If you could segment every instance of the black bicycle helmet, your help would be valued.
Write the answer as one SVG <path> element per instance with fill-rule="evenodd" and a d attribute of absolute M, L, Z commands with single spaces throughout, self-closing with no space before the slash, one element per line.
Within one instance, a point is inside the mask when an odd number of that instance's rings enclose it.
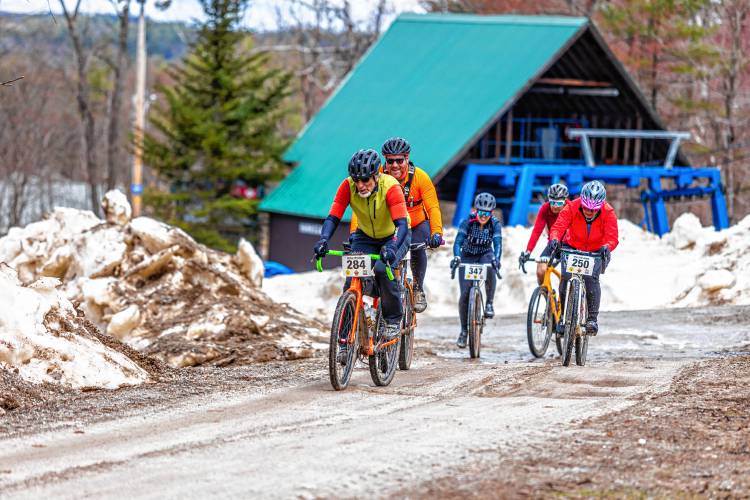
<path fill-rule="evenodd" d="M 404 139 L 400 137 L 394 137 L 387 140 L 383 145 L 381 151 L 383 155 L 405 155 L 410 153 L 411 147 L 409 143 Z"/>
<path fill-rule="evenodd" d="M 474 203 L 474 207 L 478 210 L 487 211 L 491 211 L 495 209 L 496 205 L 496 199 L 492 194 L 484 192 L 479 194 L 475 198 Z"/>
<path fill-rule="evenodd" d="M 559 200 L 563 200 L 567 198 L 569 194 L 568 188 L 564 184 L 557 183 L 549 186 L 547 194 L 548 199 Z"/>
<path fill-rule="evenodd" d="M 348 171 L 353 180 L 366 180 L 372 177 L 377 173 L 381 163 L 381 159 L 378 153 L 372 149 L 363 149 L 356 152 L 351 158 L 348 165 Z"/>

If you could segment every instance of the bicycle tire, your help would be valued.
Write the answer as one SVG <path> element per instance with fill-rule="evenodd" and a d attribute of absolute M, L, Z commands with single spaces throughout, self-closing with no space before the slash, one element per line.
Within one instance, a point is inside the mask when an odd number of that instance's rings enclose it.
<path fill-rule="evenodd" d="M 537 358 L 542 358 L 545 354 L 548 348 L 551 338 L 552 330 L 551 313 L 549 305 L 549 299 L 546 288 L 540 286 L 535 289 L 531 297 L 527 313 L 527 339 L 530 351 Z M 541 325 L 539 332 L 543 332 L 544 336 L 539 346 L 536 337 L 537 332 L 536 325 Z M 544 311 L 539 322 L 536 321 L 538 317 L 540 302 L 544 298 Z"/>
<path fill-rule="evenodd" d="M 414 349 L 414 332 L 413 323 L 415 311 L 413 306 L 412 293 L 412 289 L 410 285 L 406 285 L 404 288 L 403 308 L 402 333 L 400 345 L 398 366 L 400 370 L 404 371 L 409 370 L 412 362 Z"/>
<path fill-rule="evenodd" d="M 347 291 L 341 295 L 337 303 L 332 322 L 329 346 L 329 377 L 332 387 L 338 391 L 346 389 L 350 381 L 354 365 L 356 363 L 358 346 L 358 335 L 354 335 L 354 344 L 348 344 L 349 349 L 346 354 L 344 365 L 340 362 L 339 355 L 341 344 L 340 340 L 343 336 L 347 336 L 352 326 L 356 309 L 357 299 L 353 292 Z M 361 322 L 364 316 L 359 316 Z"/>
<path fill-rule="evenodd" d="M 576 329 L 578 321 L 579 282 L 575 279 L 571 279 L 569 283 L 570 285 L 566 299 L 565 316 L 565 332 L 563 340 L 563 345 L 562 362 L 563 366 L 569 366 L 572 357 L 576 334 Z"/>
<path fill-rule="evenodd" d="M 394 376 L 398 361 L 400 341 L 400 336 L 397 342 L 383 349 L 378 349 L 377 346 L 380 340 L 381 332 L 385 327 L 380 304 L 378 307 L 375 325 L 374 341 L 377 351 L 372 355 L 368 356 L 368 363 L 371 377 L 376 386 L 386 386 L 390 384 Z"/>
<path fill-rule="evenodd" d="M 586 362 L 589 336 L 584 334 L 583 336 L 577 337 L 575 342 L 576 356 L 576 364 L 580 366 L 584 366 Z"/>
<path fill-rule="evenodd" d="M 584 366 L 586 361 L 589 338 L 588 334 L 584 333 L 584 335 L 577 337 L 575 342 L 576 364 L 580 366 Z M 580 303 L 578 308 L 579 314 L 579 319 L 587 319 L 587 304 L 585 296 L 586 294 L 585 283 L 581 291 Z"/>
<path fill-rule="evenodd" d="M 478 287 L 473 287 L 469 300 L 468 312 L 469 326 L 468 336 L 470 357 L 475 359 L 480 357 L 481 347 L 481 336 L 484 320 L 484 313 L 481 293 Z"/>

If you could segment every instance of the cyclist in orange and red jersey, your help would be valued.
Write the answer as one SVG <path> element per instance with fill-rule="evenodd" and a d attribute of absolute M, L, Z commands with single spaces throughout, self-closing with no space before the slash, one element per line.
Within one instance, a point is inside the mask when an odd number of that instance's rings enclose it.
<path fill-rule="evenodd" d="M 385 163 L 381 170 L 398 180 L 404 192 L 410 221 L 411 243 L 424 243 L 431 248 L 438 248 L 443 242 L 442 235 L 443 231 L 441 214 L 436 190 L 428 174 L 423 170 L 410 161 L 411 146 L 408 141 L 400 137 L 393 137 L 384 142 L 381 151 L 385 158 Z M 411 266 L 414 282 L 415 303 L 414 308 L 416 312 L 422 312 L 428 307 L 424 290 L 424 282 L 427 266 L 427 257 L 426 248 L 411 250 Z M 357 226 L 357 218 L 353 216 L 351 228 L 352 232 Z"/>
<path fill-rule="evenodd" d="M 316 257 L 324 257 L 328 250 L 328 242 L 334 233 L 348 205 L 359 219 L 359 227 L 351 236 L 351 251 L 361 253 L 378 254 L 382 257 L 374 265 L 375 279 L 379 293 L 383 317 L 386 323 L 385 336 L 389 340 L 397 337 L 400 333 L 400 323 L 403 313 L 400 295 L 400 286 L 398 280 L 388 280 L 386 266 L 396 267 L 408 250 L 410 241 L 410 234 L 407 220 L 408 216 L 403 192 L 397 180 L 389 175 L 380 173 L 380 155 L 374 150 L 360 150 L 351 157 L 348 167 L 349 177 L 343 180 L 338 189 L 328 216 L 323 223 L 321 238 L 313 249 Z"/>

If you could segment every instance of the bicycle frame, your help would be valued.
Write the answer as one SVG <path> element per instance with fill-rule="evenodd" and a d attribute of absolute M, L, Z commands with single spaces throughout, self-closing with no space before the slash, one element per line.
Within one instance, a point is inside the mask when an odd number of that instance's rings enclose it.
<path fill-rule="evenodd" d="M 354 344 L 356 334 L 360 326 L 359 322 L 364 304 L 361 278 L 352 276 L 349 288 L 345 291 L 354 293 L 356 298 L 356 306 L 351 330 L 348 335 L 347 340 L 348 345 Z M 376 348 L 373 342 L 373 338 L 368 329 L 367 342 L 364 354 L 369 356 L 375 354 Z M 352 254 L 352 252 L 333 250 L 329 250 L 326 255 L 342 256 Z M 382 349 L 398 342 L 399 337 L 379 345 L 378 348 Z M 386 266 L 386 273 L 389 280 L 395 279 L 393 272 L 390 266 Z M 322 258 L 316 258 L 316 267 L 319 272 L 322 272 Z M 374 261 L 380 260 L 380 256 L 375 254 L 369 254 L 370 258 Z M 377 297 L 373 299 L 373 307 L 377 308 L 379 301 Z"/>
<path fill-rule="evenodd" d="M 562 304 L 558 304 L 557 300 L 551 300 L 554 295 L 554 290 L 551 284 L 551 277 L 553 274 L 557 277 L 559 282 L 562 279 L 561 272 L 556 269 L 553 264 L 557 264 L 551 260 L 543 261 L 539 258 L 535 259 L 528 259 L 529 262 L 534 262 L 547 264 L 547 268 L 544 275 L 543 281 L 541 286 L 547 290 L 552 312 L 557 323 L 562 315 Z M 526 273 L 525 267 L 522 267 L 523 272 Z"/>
<path fill-rule="evenodd" d="M 566 298 L 568 297 L 574 280 L 579 283 L 579 302 L 585 309 L 588 314 L 588 304 L 586 298 L 587 291 L 586 288 L 585 281 L 582 274 L 575 273 L 571 273 L 571 277 L 568 281 L 566 289 Z M 599 254 L 595 252 L 589 252 L 572 249 L 561 249 L 562 254 L 575 255 L 576 254 L 591 257 L 597 259 L 601 258 Z M 575 331 L 576 337 L 586 335 L 585 330 L 581 328 L 581 321 L 585 321 L 585 319 L 578 318 L 578 323 Z M 561 266 L 563 261 L 563 255 L 561 255 L 560 258 Z M 560 307 L 565 307 L 562 303 Z M 602 264 L 602 273 L 604 268 Z"/>

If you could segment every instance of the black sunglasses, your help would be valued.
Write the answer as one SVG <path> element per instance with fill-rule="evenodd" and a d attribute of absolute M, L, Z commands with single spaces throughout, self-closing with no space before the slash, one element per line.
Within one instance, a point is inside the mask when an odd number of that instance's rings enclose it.
<path fill-rule="evenodd" d="M 402 164 L 405 162 L 405 158 L 389 158 L 385 160 L 388 165 L 396 163 L 398 164 Z"/>

